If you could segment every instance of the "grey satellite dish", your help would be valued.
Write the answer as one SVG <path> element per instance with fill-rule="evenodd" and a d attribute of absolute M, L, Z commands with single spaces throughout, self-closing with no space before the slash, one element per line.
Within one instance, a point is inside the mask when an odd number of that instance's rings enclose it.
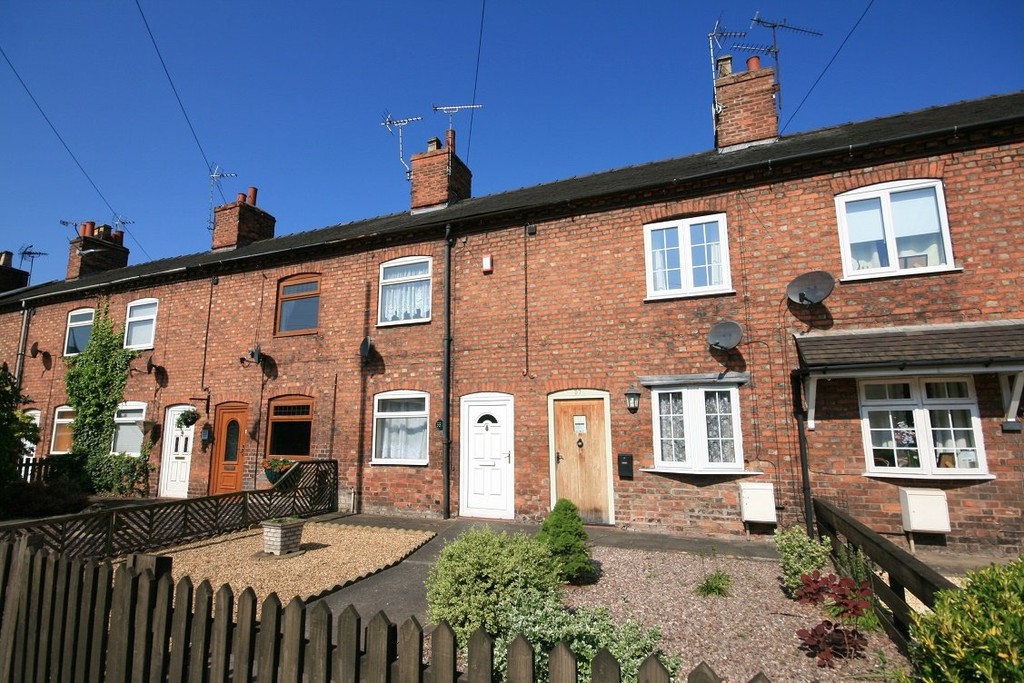
<path fill-rule="evenodd" d="M 716 323 L 710 330 L 707 337 L 709 346 L 717 350 L 724 351 L 733 349 L 737 346 L 742 337 L 743 331 L 741 325 L 734 321 L 727 320 Z"/>
<path fill-rule="evenodd" d="M 361 357 L 365 359 L 369 356 L 373 349 L 373 342 L 371 336 L 366 336 L 360 345 L 359 349 L 359 353 Z"/>
<path fill-rule="evenodd" d="M 833 292 L 835 281 L 832 275 L 826 271 L 811 271 L 794 278 L 787 287 L 787 296 L 789 300 L 802 305 L 811 305 L 821 303 Z"/>
<path fill-rule="evenodd" d="M 147 374 L 152 374 L 156 366 L 153 360 L 152 354 L 147 360 L 146 364 L 146 368 Z"/>
<path fill-rule="evenodd" d="M 39 345 L 38 341 L 34 341 L 30 348 L 30 356 L 35 359 L 39 354 L 40 350 L 39 349 Z"/>

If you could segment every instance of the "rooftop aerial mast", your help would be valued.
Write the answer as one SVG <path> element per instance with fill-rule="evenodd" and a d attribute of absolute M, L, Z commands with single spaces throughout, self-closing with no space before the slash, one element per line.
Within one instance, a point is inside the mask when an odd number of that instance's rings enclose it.
<path fill-rule="evenodd" d="M 394 135 L 393 127 L 398 130 L 399 144 L 399 158 L 406 171 L 406 179 L 409 180 L 411 176 L 411 169 L 404 157 L 404 147 L 403 128 L 410 123 L 417 121 L 422 120 L 420 116 L 401 119 L 394 119 L 389 111 L 385 111 L 381 125 L 385 127 L 390 134 Z"/>
<path fill-rule="evenodd" d="M 771 46 L 764 45 L 734 44 L 735 48 L 746 51 L 767 54 L 772 57 L 775 67 L 776 83 L 781 86 L 781 66 L 777 36 L 777 29 L 784 29 L 813 36 L 822 37 L 822 33 L 812 29 L 795 26 L 790 24 L 784 19 L 780 21 L 771 21 L 760 16 L 759 12 L 756 12 L 751 24 L 752 29 L 755 25 L 772 29 L 772 42 Z M 777 104 L 780 111 L 782 108 L 782 99 L 780 86 L 777 96 Z"/>

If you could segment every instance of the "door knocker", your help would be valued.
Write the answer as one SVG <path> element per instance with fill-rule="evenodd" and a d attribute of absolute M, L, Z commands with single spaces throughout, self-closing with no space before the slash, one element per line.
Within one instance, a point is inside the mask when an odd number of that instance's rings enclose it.
<path fill-rule="evenodd" d="M 582 449 L 584 447 L 584 443 L 581 437 L 577 441 L 577 447 Z"/>

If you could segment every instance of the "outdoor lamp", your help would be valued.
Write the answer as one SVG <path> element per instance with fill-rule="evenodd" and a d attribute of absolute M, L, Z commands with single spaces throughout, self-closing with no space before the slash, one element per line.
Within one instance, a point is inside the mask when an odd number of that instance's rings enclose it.
<path fill-rule="evenodd" d="M 201 441 L 204 445 L 209 445 L 212 441 L 212 430 L 211 425 L 207 423 L 202 428 L 200 433 L 200 437 Z"/>
<path fill-rule="evenodd" d="M 629 412 L 634 414 L 638 411 L 639 407 L 641 394 L 632 384 L 629 389 L 625 392 L 626 406 Z"/>

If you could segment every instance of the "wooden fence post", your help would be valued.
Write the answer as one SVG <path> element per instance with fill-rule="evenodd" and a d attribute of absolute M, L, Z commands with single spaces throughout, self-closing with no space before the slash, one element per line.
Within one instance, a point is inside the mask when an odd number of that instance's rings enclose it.
<path fill-rule="evenodd" d="M 284 626 L 281 645 L 281 674 L 283 683 L 301 683 L 302 679 L 304 656 L 305 624 L 305 606 L 301 599 L 296 597 L 291 600 L 284 611 Z"/>
<path fill-rule="evenodd" d="M 641 665 L 638 674 L 638 683 L 670 683 L 670 677 L 667 670 L 655 654 L 650 654 Z"/>
<path fill-rule="evenodd" d="M 216 594 L 214 601 L 214 621 L 212 631 L 212 636 L 210 670 L 210 681 L 229 681 L 233 629 L 234 595 L 230 584 L 223 584 Z"/>
<path fill-rule="evenodd" d="M 190 640 L 189 674 L 188 681 L 204 681 L 204 672 L 207 668 L 207 655 L 209 651 L 211 629 L 212 625 L 212 588 L 208 580 L 204 580 L 196 589 L 195 593 Z"/>
<path fill-rule="evenodd" d="M 398 677 L 399 683 L 421 683 L 422 679 L 423 637 L 423 630 L 415 616 L 410 616 L 402 625 L 399 631 L 398 662 Z"/>
<path fill-rule="evenodd" d="M 173 681 L 180 681 L 185 680 L 188 659 L 189 645 L 189 640 L 192 624 L 193 587 L 190 577 L 184 576 L 177 584 L 174 595 L 174 607 L 171 628 L 171 648 L 168 680 Z"/>
<path fill-rule="evenodd" d="M 256 648 L 256 611 L 257 601 L 255 593 L 251 587 L 247 587 L 239 596 L 237 602 L 237 620 L 234 643 L 235 674 L 234 680 L 247 682 L 252 679 L 254 667 Z"/>
<path fill-rule="evenodd" d="M 431 651 L 430 680 L 434 683 L 455 683 L 456 679 L 457 655 L 457 650 L 455 634 L 445 620 L 435 627 L 431 635 Z"/>
<path fill-rule="evenodd" d="M 396 630 L 394 625 L 383 612 L 379 611 L 372 619 L 369 624 L 366 640 L 366 667 L 365 671 L 366 683 L 390 683 L 390 669 L 396 653 Z"/>
<path fill-rule="evenodd" d="M 309 683 L 330 683 L 331 679 L 332 616 L 330 609 L 324 601 L 317 601 L 310 610 L 309 629 L 309 640 L 305 660 L 306 664 L 305 668 Z"/>
<path fill-rule="evenodd" d="M 522 634 L 518 634 L 509 647 L 507 654 L 507 677 L 508 683 L 532 683 L 535 679 L 535 652 L 533 647 Z"/>
<path fill-rule="evenodd" d="M 29 587 L 32 554 L 42 547 L 42 538 L 37 536 L 22 536 L 13 549 L 9 573 L 5 581 L 4 603 L 0 628 L 0 680 L 6 681 L 10 679 L 14 662 L 14 650 L 16 639 L 16 630 L 19 622 L 18 615 L 23 595 Z"/>
<path fill-rule="evenodd" d="M 277 683 L 278 679 L 279 651 L 279 646 L 281 622 L 281 604 L 275 592 L 271 594 L 264 599 L 261 608 L 261 613 L 256 648 L 257 672 L 260 683 Z"/>
<path fill-rule="evenodd" d="M 145 554 L 134 554 L 127 556 L 126 565 L 140 574 L 148 568 L 153 574 L 156 581 L 166 575 L 171 575 L 173 564 L 172 556 Z"/>
<path fill-rule="evenodd" d="M 360 647 L 361 625 L 361 618 L 358 612 L 352 605 L 348 605 L 338 617 L 337 628 L 337 645 L 333 661 L 332 682 L 337 683 L 359 683 L 360 675 L 361 651 Z"/>
<path fill-rule="evenodd" d="M 468 646 L 468 661 L 467 670 L 469 683 L 490 683 L 493 675 L 493 639 L 479 627 L 471 636 Z"/>
<path fill-rule="evenodd" d="M 578 678 L 578 665 L 576 657 L 564 641 L 560 641 L 551 652 L 549 656 L 549 678 L 552 683 L 576 683 Z"/>
<path fill-rule="evenodd" d="M 592 663 L 592 677 L 593 683 L 620 683 L 621 679 L 621 668 L 619 664 L 606 648 L 602 648 L 595 657 Z"/>

